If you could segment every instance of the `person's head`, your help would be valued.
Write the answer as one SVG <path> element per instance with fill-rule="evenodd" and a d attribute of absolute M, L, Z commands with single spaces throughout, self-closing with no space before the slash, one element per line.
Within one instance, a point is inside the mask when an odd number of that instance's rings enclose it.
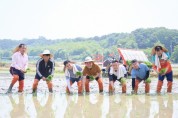
<path fill-rule="evenodd" d="M 52 56 L 52 55 L 49 50 L 44 50 L 42 54 L 40 56 L 45 60 L 43 61 L 48 62 L 49 60 Z"/>
<path fill-rule="evenodd" d="M 135 59 L 131 61 L 132 66 L 134 69 L 138 69 L 139 68 L 139 64 L 137 60 Z"/>
<path fill-rule="evenodd" d="M 71 63 L 71 61 L 67 60 L 63 62 L 64 66 L 64 68 L 70 69 L 74 68 L 73 67 Z"/>
<path fill-rule="evenodd" d="M 92 68 L 92 66 L 94 62 L 91 57 L 86 57 L 84 62 L 86 67 L 88 68 Z"/>
<path fill-rule="evenodd" d="M 19 45 L 14 49 L 14 53 L 19 51 L 22 55 L 25 53 L 26 53 L 27 48 L 25 44 L 21 44 Z"/>
<path fill-rule="evenodd" d="M 112 66 L 114 70 L 118 70 L 119 64 L 120 63 L 116 60 L 113 60 L 112 62 Z"/>
<path fill-rule="evenodd" d="M 155 49 L 156 54 L 159 56 L 161 56 L 163 52 L 163 50 L 162 46 L 156 46 Z"/>

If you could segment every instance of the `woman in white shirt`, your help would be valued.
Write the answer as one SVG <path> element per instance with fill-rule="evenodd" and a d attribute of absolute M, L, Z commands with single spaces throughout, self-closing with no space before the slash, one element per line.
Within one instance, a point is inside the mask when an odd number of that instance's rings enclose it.
<path fill-rule="evenodd" d="M 16 47 L 12 56 L 12 63 L 10 67 L 10 73 L 12 74 L 13 78 L 11 83 L 8 89 L 7 93 L 10 93 L 12 90 L 13 85 L 18 81 L 19 81 L 19 88 L 18 92 L 23 92 L 24 84 L 24 80 L 25 76 L 24 75 L 26 72 L 28 65 L 28 55 L 26 53 L 26 45 L 24 44 L 20 44 L 20 45 Z"/>

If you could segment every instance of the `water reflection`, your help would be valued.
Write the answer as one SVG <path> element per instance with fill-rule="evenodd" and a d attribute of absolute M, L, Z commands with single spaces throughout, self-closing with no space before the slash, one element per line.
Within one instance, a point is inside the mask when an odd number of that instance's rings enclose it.
<path fill-rule="evenodd" d="M 172 118 L 173 114 L 173 101 L 174 103 L 173 96 L 171 95 L 166 95 L 168 96 L 161 97 L 157 97 L 158 104 L 159 110 L 157 115 L 156 116 L 160 118 Z"/>
<path fill-rule="evenodd" d="M 30 94 L 24 94 L 0 95 L 0 117 L 6 117 L 4 118 L 13 117 L 20 117 L 24 118 L 27 117 L 34 117 L 41 118 L 45 117 L 50 118 L 64 118 L 62 117 L 68 118 L 72 117 L 73 118 L 93 118 L 97 117 L 108 118 L 175 118 L 178 114 L 178 94 L 171 94 L 151 96 L 143 95 L 136 95 L 128 96 L 124 94 L 106 95 L 108 94 L 100 95 L 102 94 L 93 93 L 89 95 L 79 96 L 77 94 L 73 95 L 59 94 L 50 94 L 46 93 L 46 94 L 39 93 L 36 97 Z"/>

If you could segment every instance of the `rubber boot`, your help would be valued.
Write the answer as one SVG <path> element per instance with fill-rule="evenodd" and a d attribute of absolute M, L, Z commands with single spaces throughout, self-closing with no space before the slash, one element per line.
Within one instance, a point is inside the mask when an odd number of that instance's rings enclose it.
<path fill-rule="evenodd" d="M 160 81 L 159 79 L 157 86 L 157 93 L 160 93 L 161 89 L 162 89 L 163 81 Z"/>
<path fill-rule="evenodd" d="M 17 75 L 13 75 L 13 78 L 9 87 L 7 93 L 11 93 L 13 87 L 15 83 L 19 80 L 19 76 Z"/>
<path fill-rule="evenodd" d="M 37 88 L 39 80 L 38 79 L 34 79 L 33 88 L 32 87 L 33 92 L 31 93 L 36 93 Z"/>
<path fill-rule="evenodd" d="M 85 90 L 86 92 L 90 92 L 89 85 L 89 79 L 86 79 L 85 84 Z"/>
<path fill-rule="evenodd" d="M 7 93 L 11 93 L 13 86 L 11 83 L 7 91 Z"/>
<path fill-rule="evenodd" d="M 19 81 L 19 88 L 18 92 L 23 92 L 24 84 L 24 80 L 20 80 L 22 81 Z"/>
<path fill-rule="evenodd" d="M 170 93 L 172 92 L 172 82 L 170 81 L 168 81 L 167 86 L 167 92 Z"/>
<path fill-rule="evenodd" d="M 145 93 L 149 93 L 150 91 L 150 83 L 145 83 Z"/>
<path fill-rule="evenodd" d="M 77 82 L 78 88 L 78 93 L 81 94 L 82 94 L 82 90 L 83 92 L 82 87 L 82 81 L 81 80 Z"/>
<path fill-rule="evenodd" d="M 126 83 L 123 83 L 122 86 L 122 93 L 126 93 Z"/>
<path fill-rule="evenodd" d="M 103 92 L 103 83 L 101 78 L 99 78 L 97 82 L 98 82 L 99 90 L 99 92 Z"/>

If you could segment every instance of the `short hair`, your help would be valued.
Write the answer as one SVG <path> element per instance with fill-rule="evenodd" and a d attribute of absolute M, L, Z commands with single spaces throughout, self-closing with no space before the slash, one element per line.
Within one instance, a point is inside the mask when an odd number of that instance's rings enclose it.
<path fill-rule="evenodd" d="M 160 46 L 156 46 L 155 49 L 155 51 L 159 51 L 164 49 Z"/>
<path fill-rule="evenodd" d="M 118 63 L 120 61 L 116 60 L 112 60 L 111 64 L 112 63 L 116 63 L 117 62 Z"/>
<path fill-rule="evenodd" d="M 67 60 L 63 62 L 64 66 L 65 66 L 72 61 Z"/>
<path fill-rule="evenodd" d="M 139 62 L 135 59 L 134 58 L 131 62 L 131 64 L 136 63 L 134 62 Z"/>

